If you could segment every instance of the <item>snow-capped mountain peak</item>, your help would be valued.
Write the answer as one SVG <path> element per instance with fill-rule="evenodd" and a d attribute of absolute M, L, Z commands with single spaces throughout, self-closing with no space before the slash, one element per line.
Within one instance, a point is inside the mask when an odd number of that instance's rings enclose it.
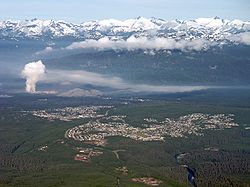
<path fill-rule="evenodd" d="M 219 41 L 227 39 L 232 36 L 243 33 L 250 33 L 250 22 L 235 19 L 231 21 L 217 17 L 207 18 L 198 18 L 194 20 L 174 20 L 166 21 L 162 19 L 153 18 L 136 17 L 138 18 L 122 20 L 112 19 L 90 21 L 79 24 L 68 23 L 64 21 L 45 20 L 37 19 L 18 21 L 14 21 L 8 20 L 4 21 L 0 21 L 0 39 L 10 38 L 23 39 L 28 38 L 32 39 L 43 38 L 51 38 L 49 39 L 58 38 L 70 37 L 83 40 L 88 39 L 99 39 L 104 37 L 115 38 L 121 38 L 126 39 L 132 36 L 137 37 L 155 37 L 172 38 L 176 40 L 182 39 L 187 40 L 198 38 L 208 39 L 214 41 Z"/>
<path fill-rule="evenodd" d="M 199 18 L 194 21 L 197 22 L 199 25 L 208 27 L 212 27 L 217 28 L 221 27 L 226 23 L 230 21 L 222 19 L 221 19 L 218 17 L 215 17 L 211 18 Z"/>

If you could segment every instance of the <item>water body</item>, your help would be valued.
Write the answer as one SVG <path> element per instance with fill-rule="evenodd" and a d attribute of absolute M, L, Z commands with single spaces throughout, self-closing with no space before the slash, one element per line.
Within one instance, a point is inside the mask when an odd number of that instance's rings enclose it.
<path fill-rule="evenodd" d="M 196 180 L 195 178 L 196 172 L 195 168 L 190 168 L 189 166 L 185 164 L 181 164 L 181 160 L 186 156 L 191 154 L 189 153 L 183 153 L 175 155 L 175 159 L 177 164 L 182 167 L 186 168 L 188 175 L 188 180 L 191 185 L 195 187 L 197 187 Z"/>

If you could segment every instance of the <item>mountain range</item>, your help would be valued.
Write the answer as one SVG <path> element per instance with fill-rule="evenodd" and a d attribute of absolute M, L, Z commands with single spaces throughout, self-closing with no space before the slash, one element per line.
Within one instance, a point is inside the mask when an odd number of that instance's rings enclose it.
<path fill-rule="evenodd" d="M 122 85 L 131 85 L 132 89 L 140 85 L 155 85 L 160 86 L 164 85 L 227 86 L 250 85 L 250 21 L 221 19 L 217 17 L 209 18 L 200 18 L 193 20 L 177 20 L 167 21 L 160 19 L 139 17 L 134 19 L 128 19 L 123 21 L 112 19 L 85 22 L 80 24 L 67 23 L 63 21 L 43 20 L 36 19 L 21 21 L 0 21 L 0 79 L 0 90 L 23 89 L 24 81 L 20 74 L 25 64 L 41 60 L 46 67 L 46 72 L 56 72 L 65 79 L 65 74 L 79 76 L 86 75 L 88 81 L 81 84 L 72 77 L 73 81 L 63 81 L 56 76 L 52 77 L 60 83 L 43 83 L 39 84 L 45 90 L 52 89 L 61 91 L 67 95 L 79 95 L 98 94 L 98 91 L 107 92 L 108 82 L 112 83 L 113 79 Z M 92 82 L 100 79 L 104 82 L 100 85 Z M 94 78 L 88 78 L 94 74 Z"/>
<path fill-rule="evenodd" d="M 20 21 L 0 21 L 0 39 L 13 39 L 17 40 L 24 39 L 38 39 L 45 38 L 49 39 L 72 38 L 77 40 L 94 39 L 99 39 L 104 37 L 108 37 L 113 40 L 126 39 L 132 36 L 137 37 L 143 37 L 152 38 L 156 37 L 171 38 L 177 40 L 183 39 L 188 40 L 198 39 L 202 38 L 211 41 L 222 42 L 237 42 L 246 44 L 250 44 L 250 21 L 220 19 L 219 17 L 207 18 L 200 18 L 193 20 L 176 20 L 166 21 L 162 19 L 138 17 L 134 19 L 129 19 L 122 21 L 114 19 L 109 19 L 98 21 L 91 21 L 78 24 L 68 23 L 64 21 L 44 20 L 36 19 Z"/>

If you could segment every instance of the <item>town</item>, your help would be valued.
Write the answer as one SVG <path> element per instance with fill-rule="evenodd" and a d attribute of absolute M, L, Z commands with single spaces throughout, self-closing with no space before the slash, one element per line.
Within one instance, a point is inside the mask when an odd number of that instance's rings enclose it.
<path fill-rule="evenodd" d="M 76 119 L 93 118 L 97 118 L 102 117 L 107 114 L 97 114 L 100 113 L 101 110 L 113 108 L 113 106 L 81 106 L 79 107 L 69 107 L 54 109 L 47 110 L 43 110 L 31 111 L 32 115 L 36 116 L 37 117 L 44 118 L 49 120 L 53 120 L 70 121 Z"/>
<path fill-rule="evenodd" d="M 127 123 L 126 122 L 127 115 L 109 115 L 109 110 L 114 108 L 114 106 L 80 106 L 78 107 L 68 107 L 55 109 L 45 110 L 31 111 L 32 115 L 49 120 L 56 120 L 69 121 L 77 119 L 91 119 L 89 122 L 69 129 L 65 132 L 65 138 L 70 138 L 79 141 L 86 142 L 90 144 L 103 146 L 107 143 L 106 139 L 107 137 L 118 136 L 129 138 L 139 141 L 164 141 L 166 136 L 175 137 L 186 137 L 189 135 L 203 136 L 205 130 L 220 130 L 240 126 L 233 121 L 234 114 L 217 114 L 213 115 L 200 113 L 191 114 L 179 117 L 178 119 L 166 118 L 162 121 L 150 117 L 144 118 L 142 123 L 138 127 L 134 127 Z"/>
<path fill-rule="evenodd" d="M 133 139 L 139 141 L 164 141 L 166 136 L 175 137 L 187 137 L 187 135 L 193 135 L 202 136 L 205 130 L 220 130 L 228 128 L 236 127 L 239 125 L 233 121 L 233 114 L 221 114 L 213 115 L 198 113 L 182 116 L 176 120 L 167 118 L 163 121 L 159 121 L 156 119 L 149 118 L 145 118 L 142 127 L 134 127 L 126 123 L 125 120 L 126 116 L 105 116 L 94 121 L 89 121 L 88 123 L 77 126 L 67 130 L 65 134 L 65 138 L 71 138 L 75 140 L 90 143 L 96 145 L 105 145 L 106 143 L 105 139 L 108 137 L 117 136 L 125 137 Z M 109 119 L 109 122 L 102 122 L 103 119 Z"/>

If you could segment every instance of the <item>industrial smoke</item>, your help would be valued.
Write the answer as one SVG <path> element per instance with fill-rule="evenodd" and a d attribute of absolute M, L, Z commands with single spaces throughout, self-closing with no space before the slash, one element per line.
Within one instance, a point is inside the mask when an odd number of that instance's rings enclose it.
<path fill-rule="evenodd" d="M 45 73 L 45 66 L 42 62 L 40 59 L 39 61 L 35 62 L 27 63 L 22 71 L 22 75 L 25 79 L 26 77 L 26 91 L 30 93 L 35 93 L 36 91 L 36 83 L 44 77 Z"/>

